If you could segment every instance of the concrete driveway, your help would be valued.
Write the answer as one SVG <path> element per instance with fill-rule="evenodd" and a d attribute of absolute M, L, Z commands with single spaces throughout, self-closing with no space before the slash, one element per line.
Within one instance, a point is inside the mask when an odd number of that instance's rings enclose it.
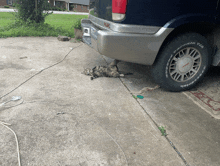
<path fill-rule="evenodd" d="M 143 100 L 138 100 L 139 104 L 145 109 L 148 114 L 155 122 L 159 126 L 166 126 L 166 130 L 168 135 L 167 137 L 178 150 L 186 161 L 189 166 L 220 166 L 220 144 L 219 140 L 220 136 L 220 122 L 219 118 L 220 98 L 220 67 L 212 67 L 209 71 L 202 82 L 192 90 L 184 92 L 177 93 L 164 91 L 163 89 L 157 89 L 153 91 L 148 91 L 143 94 L 144 98 Z M 122 82 L 128 87 L 129 91 L 138 91 L 145 87 L 153 87 L 156 85 L 150 75 L 150 67 L 146 66 L 122 62 L 118 65 L 119 69 L 134 73 L 134 75 L 127 78 L 121 78 Z"/>
<path fill-rule="evenodd" d="M 211 76 L 207 75 L 204 82 L 191 91 L 180 93 L 167 92 L 162 89 L 157 89 L 153 91 L 148 91 L 143 94 L 144 99 L 133 99 L 131 92 L 138 91 L 145 87 L 152 87 L 156 85 L 152 80 L 149 71 L 150 67 L 146 66 L 122 62 L 118 64 L 119 70 L 134 73 L 124 78 L 97 78 L 91 82 L 90 77 L 81 74 L 84 68 L 91 68 L 97 65 L 106 65 L 113 60 L 101 55 L 83 43 L 61 42 L 52 37 L 39 38 L 24 37 L 20 38 L 14 38 L 0 39 L 0 103 L 10 100 L 14 96 L 21 96 L 23 100 L 12 101 L 0 107 L 0 121 L 12 124 L 10 128 L 17 134 L 20 151 L 21 165 L 42 166 L 156 166 L 179 166 L 183 165 L 200 166 L 218 166 L 220 162 L 219 156 L 220 152 L 219 140 L 220 134 L 220 121 L 205 108 L 206 103 L 186 94 L 201 91 L 215 101 L 219 99 L 219 93 L 210 96 L 212 90 L 218 93 L 219 67 L 210 73 L 217 73 Z M 9 129 L 0 124 L 0 166 L 18 165 L 15 137 Z M 167 136 L 162 136 L 158 126 L 166 126 Z"/>
<path fill-rule="evenodd" d="M 103 57 L 83 43 L 61 42 L 52 37 L 41 38 L 21 37 L 15 38 L 0 39 L 0 85 L 1 103 L 9 100 L 14 96 L 21 96 L 22 100 L 10 102 L 0 107 L 0 121 L 10 123 L 12 128 L 17 135 L 20 149 L 21 165 L 42 166 L 106 166 L 113 165 L 120 166 L 130 165 L 175 166 L 184 165 L 183 161 L 166 139 L 161 134 L 152 120 L 145 111 L 131 95 L 121 80 L 117 78 L 101 78 L 91 81 L 89 77 L 81 74 L 84 67 L 92 67 L 96 65 L 107 65 Z M 9 129 L 0 124 L 0 166 L 13 166 L 18 165 L 15 137 Z M 10 90 L 12 92 L 5 96 Z M 52 64 L 56 65 L 49 68 Z M 62 63 L 56 64 L 62 60 Z"/>

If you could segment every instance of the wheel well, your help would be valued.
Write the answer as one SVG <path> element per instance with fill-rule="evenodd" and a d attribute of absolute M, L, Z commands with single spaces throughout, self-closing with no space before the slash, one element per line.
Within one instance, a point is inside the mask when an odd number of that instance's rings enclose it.
<path fill-rule="evenodd" d="M 159 50 L 158 54 L 159 54 L 166 45 L 173 39 L 180 34 L 186 33 L 189 32 L 193 32 L 198 33 L 205 37 L 212 48 L 213 48 L 215 44 L 214 43 L 214 36 L 212 32 L 213 32 L 216 26 L 216 25 L 209 23 L 189 23 L 180 26 L 174 29 L 166 38 L 162 44 Z M 158 56 L 156 57 L 154 64 L 157 60 Z"/>

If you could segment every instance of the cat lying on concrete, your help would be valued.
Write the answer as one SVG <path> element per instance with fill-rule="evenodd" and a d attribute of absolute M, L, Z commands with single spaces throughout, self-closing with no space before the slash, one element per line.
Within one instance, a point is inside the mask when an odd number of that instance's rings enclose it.
<path fill-rule="evenodd" d="M 120 77 L 124 77 L 124 75 L 127 75 L 132 73 L 123 74 L 119 72 L 118 73 L 117 63 L 120 62 L 116 60 L 110 63 L 110 65 L 106 67 L 107 66 L 96 66 L 93 68 L 91 69 L 87 68 L 86 67 L 82 73 L 83 74 L 91 76 L 91 80 L 95 79 L 93 78 L 104 77 L 112 77 L 116 78 Z"/>

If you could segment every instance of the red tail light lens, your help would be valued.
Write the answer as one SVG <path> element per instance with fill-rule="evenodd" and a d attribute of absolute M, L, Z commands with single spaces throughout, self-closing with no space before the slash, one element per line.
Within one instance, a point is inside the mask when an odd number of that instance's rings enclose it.
<path fill-rule="evenodd" d="M 114 13 L 125 14 L 126 12 L 127 0 L 112 0 L 112 13 Z"/>

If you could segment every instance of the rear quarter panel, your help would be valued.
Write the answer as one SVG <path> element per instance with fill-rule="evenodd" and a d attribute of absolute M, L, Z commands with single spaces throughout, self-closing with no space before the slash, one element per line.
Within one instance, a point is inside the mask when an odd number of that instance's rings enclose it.
<path fill-rule="evenodd" d="M 120 22 L 120 23 L 127 24 L 144 25 L 153 26 L 157 26 L 161 27 L 165 25 L 170 28 L 175 28 L 179 25 L 177 24 L 178 23 L 174 24 L 175 20 L 182 20 L 183 22 L 190 18 L 192 16 L 196 16 L 195 19 L 197 19 L 201 16 L 203 21 L 209 21 L 214 22 L 216 14 L 217 0 L 161 0 L 128 0 L 128 2 L 126 14 L 126 19 Z M 167 23 L 170 23 L 169 22 L 173 23 L 168 26 Z M 192 20 L 193 18 L 192 17 L 190 21 L 195 21 L 197 20 Z"/>

